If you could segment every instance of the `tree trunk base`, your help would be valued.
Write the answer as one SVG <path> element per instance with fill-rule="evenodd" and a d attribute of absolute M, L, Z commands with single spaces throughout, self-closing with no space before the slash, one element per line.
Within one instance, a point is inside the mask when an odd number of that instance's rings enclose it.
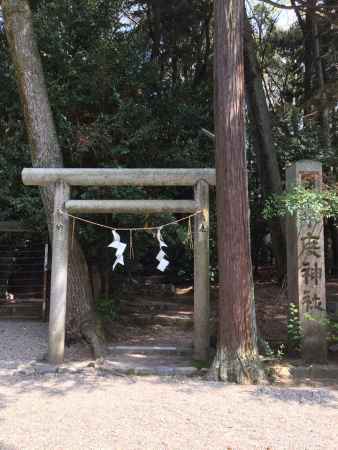
<path fill-rule="evenodd" d="M 224 349 L 218 349 L 211 368 L 210 370 L 210 374 L 215 380 L 240 384 L 257 384 L 265 379 L 263 367 L 262 369 L 258 354 L 240 351 L 234 352 L 230 352 Z"/>
<path fill-rule="evenodd" d="M 99 359 L 103 357 L 103 355 L 102 346 L 96 329 L 96 325 L 93 320 L 87 320 L 89 321 L 84 321 L 81 325 L 81 333 L 84 338 L 91 348 L 94 359 Z"/>

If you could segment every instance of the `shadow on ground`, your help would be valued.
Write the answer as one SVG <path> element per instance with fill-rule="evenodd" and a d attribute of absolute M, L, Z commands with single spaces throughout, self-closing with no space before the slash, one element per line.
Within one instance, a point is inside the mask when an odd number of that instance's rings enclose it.
<path fill-rule="evenodd" d="M 291 387 L 260 386 L 251 394 L 255 398 L 269 398 L 276 401 L 285 402 L 293 402 L 298 404 L 313 405 L 318 405 L 338 409 L 338 397 L 330 391 L 333 387 L 336 391 L 338 386 L 327 388 L 309 388 Z"/>

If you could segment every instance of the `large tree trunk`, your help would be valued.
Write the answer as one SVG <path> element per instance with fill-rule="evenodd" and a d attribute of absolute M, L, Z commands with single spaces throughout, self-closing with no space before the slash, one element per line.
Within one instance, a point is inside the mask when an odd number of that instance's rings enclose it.
<path fill-rule="evenodd" d="M 32 17 L 28 1 L 24 0 L 3 0 L 1 4 L 5 20 L 6 33 L 13 62 L 14 62 L 27 131 L 31 149 L 33 167 L 63 167 L 62 153 L 59 145 L 47 93 L 42 66 L 33 30 Z M 67 335 L 73 337 L 84 336 L 91 345 L 95 357 L 100 357 L 100 346 L 95 330 L 96 324 L 92 291 L 88 274 L 87 264 L 83 253 L 76 239 L 70 253 L 67 304 Z M 49 233 L 53 232 L 51 224 L 53 214 L 54 186 L 41 189 L 41 195 L 47 218 Z"/>
<path fill-rule="evenodd" d="M 263 194 L 265 198 L 269 195 L 282 193 L 282 184 L 276 152 L 273 145 L 271 122 L 266 100 L 262 79 L 258 65 L 255 42 L 253 38 L 251 26 L 247 17 L 245 17 L 245 74 L 247 101 L 250 119 L 253 129 L 253 134 L 254 138 L 253 143 L 257 161 L 258 170 L 263 190 Z M 281 281 L 286 273 L 286 248 L 284 227 L 282 219 L 273 219 L 269 223 L 272 239 L 272 247 L 276 262 L 277 272 Z"/>
<path fill-rule="evenodd" d="M 243 46 L 244 20 L 244 0 L 215 0 L 215 29 L 214 86 L 215 97 L 214 110 L 216 135 L 217 217 L 218 253 L 219 279 L 219 324 L 216 356 L 212 366 L 221 380 L 234 382 L 257 381 L 260 374 L 258 359 L 251 258 L 249 232 L 249 209 L 247 171 L 245 152 L 244 81 Z"/>

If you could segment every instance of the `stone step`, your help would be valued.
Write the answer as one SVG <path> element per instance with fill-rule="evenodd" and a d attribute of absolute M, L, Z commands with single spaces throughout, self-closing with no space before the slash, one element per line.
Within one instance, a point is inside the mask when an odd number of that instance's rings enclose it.
<path fill-rule="evenodd" d="M 184 314 L 175 313 L 177 314 L 170 314 L 169 312 L 166 314 L 153 314 L 131 313 L 124 316 L 121 316 L 121 320 L 131 321 L 138 325 L 154 325 L 156 324 L 166 326 L 179 326 L 185 329 L 193 328 L 193 316 L 192 312 Z"/>
<path fill-rule="evenodd" d="M 192 346 L 188 347 L 164 346 L 149 346 L 143 345 L 139 346 L 131 345 L 113 345 L 108 347 L 108 350 L 115 354 L 135 355 L 139 354 L 146 355 L 150 354 L 151 355 L 180 355 L 178 356 L 185 355 L 192 355 L 193 350 Z"/>
<path fill-rule="evenodd" d="M 151 375 L 191 375 L 196 373 L 196 369 L 193 365 L 192 347 L 183 349 L 182 353 L 178 353 L 178 348 L 174 346 L 109 346 L 109 354 L 106 355 L 102 368 L 103 371 L 107 371 L 115 370 L 130 374 Z M 125 352 L 124 348 L 135 349 L 130 351 Z M 114 347 L 120 351 L 113 351 Z"/>
<path fill-rule="evenodd" d="M 131 300 L 130 294 L 126 299 L 121 298 L 121 303 L 135 304 L 146 303 L 157 305 L 166 304 L 182 306 L 193 306 L 194 302 L 194 297 L 191 295 L 186 295 L 169 297 L 163 296 L 157 297 L 154 295 L 144 297 L 140 297 L 139 293 L 135 293 L 135 300 Z"/>
<path fill-rule="evenodd" d="M 10 368 L 0 368 L 0 376 L 27 376 L 36 375 L 43 376 L 66 374 L 87 374 L 92 375 L 94 370 L 100 376 L 119 376 L 124 375 L 128 376 L 147 375 L 163 376 L 186 377 L 201 375 L 206 372 L 196 367 L 190 361 L 179 361 L 177 365 L 174 361 L 154 361 L 141 363 L 136 361 L 128 360 L 106 360 L 102 362 L 95 362 L 67 363 L 60 366 L 51 365 L 46 363 L 40 363 L 35 361 L 25 364 L 21 364 L 16 367 Z"/>
<path fill-rule="evenodd" d="M 200 372 L 199 369 L 193 366 L 179 366 L 171 365 L 173 366 L 160 365 L 151 367 L 143 366 L 135 366 L 131 364 L 125 363 L 117 363 L 114 365 L 109 367 L 105 367 L 101 369 L 101 371 L 105 373 L 114 375 L 116 372 L 130 376 L 132 375 L 147 376 L 163 376 L 186 377 L 191 377 L 199 375 Z M 99 367 L 98 372 L 101 372 Z"/>
<path fill-rule="evenodd" d="M 137 312 L 151 311 L 149 312 L 158 311 L 156 312 L 163 311 L 183 311 L 190 310 L 192 313 L 192 305 L 188 305 L 180 304 L 173 302 L 161 302 L 151 301 L 133 302 L 129 302 L 125 301 L 120 303 L 120 310 L 123 314 L 123 312 Z"/>
<path fill-rule="evenodd" d="M 19 321 L 42 321 L 42 319 L 41 315 L 33 315 L 29 316 L 29 315 L 24 316 L 18 315 L 12 316 L 14 315 L 0 315 L 0 320 L 4 320 Z"/>
<path fill-rule="evenodd" d="M 34 320 L 42 318 L 42 303 L 16 303 L 18 304 L 12 303 L 14 304 L 0 304 L 0 319 L 23 319 L 27 320 L 31 319 Z"/>

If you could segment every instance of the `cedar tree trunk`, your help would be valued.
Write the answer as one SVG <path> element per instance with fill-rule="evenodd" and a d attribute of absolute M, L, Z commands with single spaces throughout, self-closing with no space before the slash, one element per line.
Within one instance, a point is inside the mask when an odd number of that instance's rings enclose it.
<path fill-rule="evenodd" d="M 258 65 L 255 42 L 253 38 L 251 26 L 247 17 L 245 17 L 245 71 L 246 95 L 249 114 L 253 130 L 254 141 L 253 142 L 256 155 L 258 171 L 262 186 L 264 198 L 271 194 L 281 194 L 283 190 L 276 151 L 273 145 L 271 123 L 261 76 Z M 286 272 L 286 248 L 285 233 L 283 219 L 270 219 L 269 226 L 271 232 L 273 253 L 276 259 L 276 265 L 279 281 L 283 280 Z"/>
<path fill-rule="evenodd" d="M 248 187 L 245 148 L 244 85 L 243 37 L 244 31 L 244 0 L 215 0 L 214 108 L 216 139 L 216 173 L 218 257 L 220 287 L 219 288 L 219 306 L 217 350 L 213 366 L 213 370 L 221 380 L 241 383 L 246 381 L 257 382 L 260 375 L 258 359 L 251 257 L 250 251 Z"/>
<path fill-rule="evenodd" d="M 47 93 L 42 66 L 33 30 L 32 17 L 28 1 L 24 0 L 3 0 L 1 4 L 5 21 L 6 33 L 9 44 L 11 56 L 15 67 L 17 79 L 31 151 L 33 167 L 63 167 L 63 159 L 56 132 Z M 68 337 L 77 338 L 82 335 L 90 343 L 95 357 L 99 357 L 101 354 L 99 341 L 96 334 L 96 324 L 93 297 L 86 260 L 77 240 L 75 238 L 73 248 L 70 252 L 67 301 L 67 322 L 66 329 Z M 54 186 L 41 189 L 41 195 L 48 222 L 48 228 L 51 235 L 52 229 L 51 223 L 53 211 L 54 191 Z"/>

